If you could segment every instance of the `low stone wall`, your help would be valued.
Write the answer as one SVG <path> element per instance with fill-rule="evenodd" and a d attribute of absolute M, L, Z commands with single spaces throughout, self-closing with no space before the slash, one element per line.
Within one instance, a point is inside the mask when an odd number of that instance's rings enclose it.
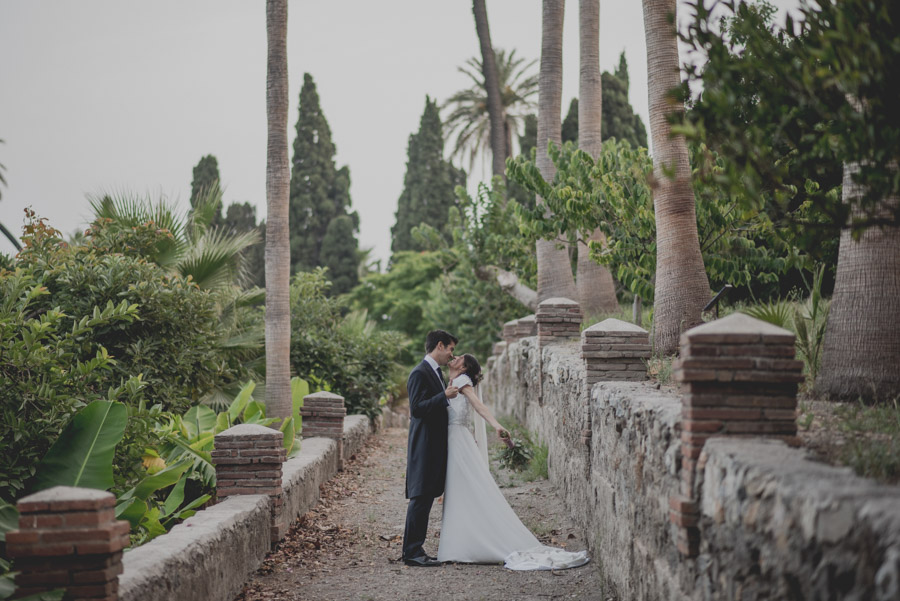
<path fill-rule="evenodd" d="M 697 460 L 699 554 L 691 558 L 678 550 L 679 527 L 669 519 L 682 485 L 682 401 L 675 392 L 658 390 L 651 383 L 601 382 L 587 390 L 584 365 L 578 344 L 552 344 L 538 350 L 536 337 L 509 342 L 499 355 L 492 358 L 481 390 L 496 411 L 517 418 L 549 445 L 549 477 L 561 492 L 570 515 L 586 532 L 591 552 L 623 600 L 900 599 L 900 487 L 883 486 L 858 477 L 848 470 L 810 461 L 803 449 L 789 447 L 782 441 L 753 438 L 709 438 Z"/>
<path fill-rule="evenodd" d="M 172 529 L 169 533 L 125 554 L 124 571 L 119 580 L 119 600 L 124 601 L 194 601 L 199 599 L 230 601 L 237 595 L 248 578 L 258 567 L 271 547 L 271 499 L 265 495 L 235 495 L 198 513 Z M 319 497 L 319 486 L 337 474 L 339 455 L 337 440 L 326 438 L 310 438 L 302 440 L 300 453 L 282 464 L 283 518 L 288 525 L 314 507 Z M 372 431 L 369 420 L 364 416 L 348 416 L 344 422 L 344 451 L 347 457 L 358 452 Z"/>

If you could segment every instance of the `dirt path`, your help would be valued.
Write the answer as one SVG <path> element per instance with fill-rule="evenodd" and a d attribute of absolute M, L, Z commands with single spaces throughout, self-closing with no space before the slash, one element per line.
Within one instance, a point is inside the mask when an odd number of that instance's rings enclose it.
<path fill-rule="evenodd" d="M 447 564 L 437 568 L 409 568 L 399 561 L 406 502 L 403 496 L 407 433 L 404 429 L 389 429 L 371 438 L 360 455 L 345 464 L 345 470 L 324 486 L 319 504 L 300 521 L 247 584 L 236 601 L 269 600 L 379 600 L 424 599 L 447 600 L 528 600 L 573 599 L 607 601 L 611 599 L 595 561 L 579 569 L 556 572 L 512 572 L 498 565 Z M 566 518 L 560 501 L 547 480 L 504 487 L 503 492 L 518 515 L 542 542 L 574 550 L 585 549 L 583 539 Z M 431 555 L 437 553 L 441 508 L 437 503 L 432 511 L 426 549 Z"/>

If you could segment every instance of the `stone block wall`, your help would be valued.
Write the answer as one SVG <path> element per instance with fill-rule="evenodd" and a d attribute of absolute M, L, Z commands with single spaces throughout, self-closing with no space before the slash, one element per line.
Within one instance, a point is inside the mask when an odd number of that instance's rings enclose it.
<path fill-rule="evenodd" d="M 639 600 L 826 599 L 900 599 L 900 487 L 885 486 L 854 476 L 848 469 L 828 466 L 810 460 L 802 449 L 791 447 L 786 414 L 772 412 L 791 408 L 768 406 L 749 423 L 768 421 L 777 439 L 760 438 L 757 431 L 728 430 L 727 425 L 750 416 L 730 414 L 724 418 L 687 411 L 694 392 L 713 394 L 702 386 L 686 391 L 686 403 L 674 390 L 657 390 L 651 383 L 601 382 L 589 387 L 578 343 L 538 346 L 535 337 L 512 342 L 493 362 L 482 386 L 483 395 L 499 413 L 511 415 L 526 424 L 550 448 L 550 478 L 559 489 L 572 519 L 585 530 L 592 554 L 617 590 L 618 598 Z M 682 369 L 699 369 L 698 356 L 722 357 L 712 370 L 730 390 L 717 397 L 720 410 L 783 398 L 786 385 L 796 384 L 796 365 L 781 334 L 771 332 L 773 339 L 757 332 L 757 341 L 696 339 L 698 347 L 685 354 Z M 685 443 L 682 436 L 686 422 L 721 422 L 717 437 L 704 438 L 694 469 L 693 496 L 682 498 Z M 685 556 L 686 545 L 679 546 L 680 528 L 696 527 L 695 556 Z M 746 363 L 734 364 L 729 357 L 751 358 L 754 376 L 740 375 Z M 588 422 L 592 436 L 585 442 L 581 434 Z M 681 524 L 672 513 L 683 513 Z M 764 394 L 747 394 L 753 387 Z"/>

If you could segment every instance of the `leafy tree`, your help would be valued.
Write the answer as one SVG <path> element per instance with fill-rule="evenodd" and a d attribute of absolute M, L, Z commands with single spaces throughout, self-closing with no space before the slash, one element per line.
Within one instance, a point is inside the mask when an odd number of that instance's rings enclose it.
<path fill-rule="evenodd" d="M 547 183 L 532 163 L 519 158 L 509 166 L 509 177 L 541 195 L 552 212 L 548 217 L 543 210 L 519 209 L 523 231 L 531 237 L 556 238 L 567 233 L 585 238 L 598 227 L 607 238 L 607 246 L 591 243 L 594 258 L 614 271 L 618 280 L 632 292 L 650 300 L 654 298 L 656 265 L 656 225 L 652 196 L 647 180 L 653 166 L 645 148 L 632 149 L 628 142 L 611 139 L 604 142 L 601 156 L 595 161 L 569 143 L 561 149 L 553 146 L 551 155 L 558 168 L 554 181 Z M 694 191 L 698 198 L 697 223 L 702 254 L 708 276 L 715 286 L 727 284 L 746 287 L 777 282 L 780 275 L 790 267 L 809 266 L 808 258 L 778 238 L 773 225 L 764 214 L 740 211 L 738 198 L 722 196 L 715 184 L 716 177 L 724 171 L 723 161 L 711 153 L 694 152 L 694 159 L 701 165 L 693 170 Z"/>
<path fill-rule="evenodd" d="M 411 229 L 424 222 L 442 231 L 446 223 L 448 206 L 456 204 L 455 186 L 465 184 L 465 173 L 443 159 L 444 141 L 437 103 L 426 97 L 425 109 L 421 118 L 419 130 L 409 137 L 407 168 L 404 180 L 404 187 L 399 199 L 394 225 L 391 230 L 392 238 L 391 250 L 394 255 L 401 251 L 421 249 L 412 238 Z"/>
<path fill-rule="evenodd" d="M 332 140 L 330 128 L 321 109 L 318 94 L 312 76 L 305 72 L 300 96 L 291 179 L 290 212 L 290 239 L 292 271 L 307 271 L 327 263 L 322 245 L 333 219 L 349 216 L 353 234 L 358 230 L 358 215 L 349 211 L 351 203 L 349 192 L 350 184 L 349 169 L 345 166 L 337 170 L 334 160 L 336 149 Z M 342 245 L 339 254 L 345 257 L 354 255 L 358 246 L 354 235 L 330 241 L 332 251 L 335 244 Z M 346 220 L 340 227 L 347 226 Z"/>
<path fill-rule="evenodd" d="M 451 110 L 445 121 L 451 136 L 456 136 L 451 157 L 461 157 L 468 152 L 470 171 L 478 154 L 490 148 L 490 127 L 488 95 L 486 90 L 481 58 L 473 57 L 466 61 L 466 65 L 457 69 L 472 80 L 472 86 L 453 95 L 445 102 L 442 108 Z M 528 61 L 516 56 L 515 50 L 508 52 L 498 48 L 495 53 L 504 127 L 503 135 L 506 145 L 504 160 L 513 155 L 513 136 L 517 135 L 524 117 L 536 108 L 533 99 L 538 91 L 537 75 L 529 73 L 536 61 Z"/>
<path fill-rule="evenodd" d="M 817 390 L 826 397 L 878 400 L 896 398 L 900 391 L 900 377 L 896 368 L 900 356 L 900 232 L 900 117 L 897 112 L 896 72 L 900 71 L 900 48 L 897 43 L 896 23 L 900 22 L 900 6 L 897 2 L 879 3 L 857 0 L 825 0 L 814 5 L 802 1 L 798 22 L 788 17 L 784 28 L 771 27 L 771 4 L 720 3 L 733 16 L 720 28 L 700 2 L 683 39 L 707 58 L 705 66 L 689 69 L 690 80 L 703 79 L 703 99 L 686 117 L 681 130 L 700 139 L 713 131 L 716 149 L 728 159 L 721 180 L 723 185 L 746 190 L 748 205 L 768 212 L 779 226 L 801 235 L 822 225 L 841 228 L 840 252 Z M 842 195 L 835 194 L 829 183 L 835 162 L 843 166 Z"/>

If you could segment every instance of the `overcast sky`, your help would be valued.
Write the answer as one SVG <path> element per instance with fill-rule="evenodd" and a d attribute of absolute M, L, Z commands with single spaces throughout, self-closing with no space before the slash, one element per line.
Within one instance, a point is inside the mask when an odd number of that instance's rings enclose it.
<path fill-rule="evenodd" d="M 227 203 L 248 201 L 257 207 L 257 218 L 265 217 L 266 114 L 265 99 L 266 36 L 264 3 L 241 0 L 157 0 L 150 2 L 114 0 L 0 0 L 0 140 L 0 158 L 8 185 L 0 191 L 0 222 L 19 235 L 27 205 L 66 234 L 85 227 L 91 213 L 85 195 L 108 191 L 127 191 L 169 200 L 187 209 L 193 165 L 206 153 L 217 157 Z M 408 136 L 417 129 L 427 94 L 441 102 L 470 83 L 456 68 L 480 52 L 469 0 L 313 0 L 289 2 L 288 61 L 290 76 L 289 140 L 293 142 L 299 91 L 304 72 L 312 73 L 337 149 L 337 164 L 350 166 L 352 203 L 361 217 L 360 247 L 374 247 L 374 256 L 385 260 L 390 254 L 390 229 L 403 183 Z M 641 6 L 639 0 L 601 0 L 601 70 L 613 70 L 623 49 L 629 62 L 631 103 L 647 125 L 646 57 Z M 527 59 L 540 58 L 540 0 L 486 0 L 494 48 L 512 49 Z M 577 1 L 569 0 L 565 19 L 563 112 L 578 89 Z M 0 235 L 0 252 L 13 252 L 13 246 Z M 479 168 L 470 177 L 470 186 L 484 175 Z"/>

